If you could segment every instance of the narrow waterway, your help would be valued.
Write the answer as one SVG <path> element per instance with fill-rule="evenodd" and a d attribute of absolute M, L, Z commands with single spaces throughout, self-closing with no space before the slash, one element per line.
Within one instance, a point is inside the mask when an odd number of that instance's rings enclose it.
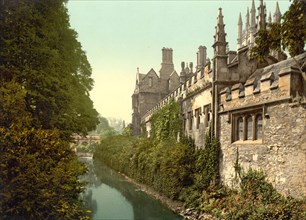
<path fill-rule="evenodd" d="M 183 219 L 182 217 L 177 215 L 157 201 L 140 190 L 132 184 L 126 181 L 126 179 L 106 166 L 99 162 L 88 159 L 87 163 L 89 167 L 89 172 L 84 178 L 88 183 L 87 190 L 83 197 L 87 204 L 93 211 L 93 219 L 96 220 L 167 220 L 179 220 Z"/>

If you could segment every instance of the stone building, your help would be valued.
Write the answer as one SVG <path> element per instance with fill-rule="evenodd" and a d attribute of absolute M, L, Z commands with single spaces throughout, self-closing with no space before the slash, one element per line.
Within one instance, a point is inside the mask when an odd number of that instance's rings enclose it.
<path fill-rule="evenodd" d="M 219 9 L 213 46 L 214 50 L 214 56 L 210 61 L 206 56 L 206 47 L 202 46 L 199 49 L 195 71 L 192 70 L 193 65 L 186 66 L 182 61 L 180 76 L 176 74 L 175 83 L 170 90 L 171 67 L 164 78 L 156 76 L 156 80 L 168 82 L 155 88 L 156 99 L 148 104 L 151 98 L 141 100 L 140 97 L 147 93 L 143 90 L 135 90 L 133 97 L 133 108 L 134 106 L 134 96 L 138 103 L 137 110 L 142 104 L 147 107 L 138 116 L 138 120 L 145 125 L 146 131 L 149 137 L 151 128 L 150 117 L 170 100 L 174 99 L 181 104 L 183 127 L 183 132 L 194 139 L 198 148 L 204 147 L 205 136 L 210 125 L 211 131 L 221 143 L 220 168 L 221 179 L 226 185 L 233 186 L 235 173 L 233 165 L 239 153 L 239 162 L 245 170 L 251 168 L 263 170 L 267 175 L 270 182 L 281 192 L 286 195 L 291 195 L 295 197 L 306 196 L 306 83 L 301 74 L 301 66 L 306 72 L 306 52 L 294 58 L 285 59 L 284 53 L 271 51 L 270 56 L 266 58 L 264 63 L 259 63 L 250 57 L 250 50 L 255 44 L 255 40 L 258 30 L 268 28 L 268 23 L 273 21 L 270 15 L 267 22 L 265 4 L 261 0 L 255 17 L 255 3 L 252 1 L 251 12 L 247 11 L 245 28 L 243 31 L 241 14 L 238 19 L 237 51 L 229 51 L 227 47 L 225 27 L 221 8 Z M 273 22 L 280 22 L 281 14 L 277 3 Z M 134 110 L 133 117 L 133 125 L 139 129 L 140 125 L 134 124 Z"/>
<path fill-rule="evenodd" d="M 139 68 L 137 68 L 136 79 L 136 83 L 134 92 L 132 96 L 132 107 L 133 111 L 132 115 L 133 135 L 140 135 L 141 129 L 141 119 L 147 111 L 151 109 L 163 98 L 179 85 L 179 77 L 174 69 L 173 60 L 173 53 L 172 49 L 164 48 L 162 50 L 162 59 L 161 68 L 158 76 L 156 72 L 153 68 L 146 74 L 139 73 Z"/>

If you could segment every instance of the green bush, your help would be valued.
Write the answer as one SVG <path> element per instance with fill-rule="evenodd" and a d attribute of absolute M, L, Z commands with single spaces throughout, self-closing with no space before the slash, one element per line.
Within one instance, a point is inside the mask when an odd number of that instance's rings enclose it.
<path fill-rule="evenodd" d="M 250 169 L 248 172 L 241 174 L 240 191 L 230 190 L 223 186 L 219 186 L 214 188 L 209 188 L 203 192 L 202 199 L 202 209 L 204 212 L 208 212 L 225 219 L 248 219 L 252 220 L 263 219 L 281 219 L 285 220 L 290 219 L 305 219 L 306 215 L 306 200 L 298 200 L 291 198 L 286 198 L 277 192 L 270 183 L 266 182 L 266 177 L 263 172 Z"/>

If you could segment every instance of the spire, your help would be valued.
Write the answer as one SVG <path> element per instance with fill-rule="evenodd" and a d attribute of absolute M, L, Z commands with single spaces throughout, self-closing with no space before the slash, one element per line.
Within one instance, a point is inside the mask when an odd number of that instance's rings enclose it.
<path fill-rule="evenodd" d="M 249 14 L 250 16 L 249 12 L 249 8 L 247 6 L 246 20 L 245 29 L 246 33 L 248 33 L 250 25 Z"/>
<path fill-rule="evenodd" d="M 251 19 L 250 21 L 250 25 L 251 29 L 255 29 L 256 23 L 256 12 L 254 0 L 252 0 L 252 6 L 250 12 Z"/>
<path fill-rule="evenodd" d="M 225 42 L 225 35 L 226 35 L 224 30 L 224 26 L 225 26 L 223 22 L 223 19 L 222 10 L 223 9 L 219 8 L 219 11 L 217 19 L 217 26 L 215 27 L 216 29 L 215 42 Z"/>
<path fill-rule="evenodd" d="M 274 15 L 274 23 L 280 23 L 281 19 L 281 15 L 282 16 L 280 11 L 278 1 L 276 4 L 276 9 Z"/>
<path fill-rule="evenodd" d="M 273 23 L 272 22 L 271 12 L 269 12 L 268 23 L 269 24 Z"/>
<path fill-rule="evenodd" d="M 226 44 L 227 46 L 226 38 L 226 34 L 224 28 L 225 24 L 224 26 L 222 11 L 222 8 L 219 8 L 217 20 L 217 24 L 215 28 L 216 30 L 214 38 L 215 38 L 215 42 L 213 46 L 215 50 L 215 55 L 225 55 L 226 53 Z"/>
<path fill-rule="evenodd" d="M 241 13 L 239 14 L 238 23 L 238 32 L 237 45 L 237 49 L 239 49 L 242 45 L 242 24 L 243 26 L 242 22 Z"/>
<path fill-rule="evenodd" d="M 266 29 L 266 7 L 263 2 L 263 0 L 260 0 L 260 6 L 258 8 L 258 15 L 257 19 L 258 23 L 257 28 L 258 30 L 262 29 Z"/>

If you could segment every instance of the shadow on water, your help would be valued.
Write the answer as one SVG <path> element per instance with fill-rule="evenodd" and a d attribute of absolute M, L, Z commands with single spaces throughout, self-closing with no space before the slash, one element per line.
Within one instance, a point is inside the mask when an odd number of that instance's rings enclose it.
<path fill-rule="evenodd" d="M 132 184 L 128 182 L 119 174 L 98 161 L 91 162 L 87 161 L 89 168 L 89 172 L 84 178 L 89 184 L 86 192 L 83 196 L 85 203 L 92 211 L 93 209 L 93 214 L 99 215 L 99 204 L 107 202 L 102 199 L 107 199 L 107 195 L 104 196 L 99 194 L 99 190 L 107 190 L 110 194 L 112 190 L 116 192 L 111 195 L 116 196 L 122 200 L 126 200 L 125 203 L 130 203 L 120 210 L 120 206 L 121 202 L 118 202 L 118 207 L 114 206 L 111 208 L 114 210 L 103 210 L 106 211 L 115 212 L 117 209 L 117 212 L 123 211 L 128 212 L 126 207 L 130 207 L 132 213 L 130 215 L 128 214 L 122 213 L 123 219 L 148 220 L 169 220 L 178 220 L 183 218 L 174 213 L 159 202 L 155 200 L 137 188 Z M 107 218 L 94 218 L 95 219 L 109 219 Z M 93 195 L 94 192 L 97 195 Z M 116 217 L 111 219 L 117 219 Z"/>

